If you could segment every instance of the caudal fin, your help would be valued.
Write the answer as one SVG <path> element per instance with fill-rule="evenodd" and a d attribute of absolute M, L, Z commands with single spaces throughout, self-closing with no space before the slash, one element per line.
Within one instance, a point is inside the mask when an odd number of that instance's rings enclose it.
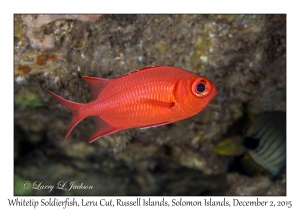
<path fill-rule="evenodd" d="M 82 120 L 87 116 L 84 116 L 82 112 L 80 112 L 80 108 L 85 104 L 76 103 L 65 99 L 57 95 L 45 88 L 44 89 L 54 97 L 61 103 L 67 107 L 71 112 L 72 114 L 72 119 L 66 132 L 65 137 L 64 135 L 64 140 L 66 140 L 66 139 L 75 126 Z"/>

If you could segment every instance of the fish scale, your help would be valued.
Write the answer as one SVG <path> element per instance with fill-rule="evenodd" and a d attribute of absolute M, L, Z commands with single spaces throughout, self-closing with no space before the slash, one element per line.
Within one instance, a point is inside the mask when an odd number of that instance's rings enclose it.
<path fill-rule="evenodd" d="M 131 122 L 130 116 L 134 113 L 136 114 L 132 117 L 135 119 L 140 119 L 142 121 L 148 120 L 151 118 L 160 119 L 156 116 L 163 114 L 163 110 L 159 107 L 155 106 L 153 107 L 150 103 L 146 103 L 141 101 L 141 96 L 143 96 L 142 100 L 143 99 L 150 99 L 158 101 L 166 102 L 166 103 L 170 102 L 170 97 L 167 92 L 160 95 L 164 96 L 159 98 L 154 97 L 155 91 L 162 91 L 162 87 L 166 84 L 161 84 L 157 83 L 151 84 L 146 84 L 146 86 L 153 87 L 157 87 L 153 89 L 149 88 L 145 89 L 139 86 L 133 88 L 132 90 L 124 93 L 123 95 L 119 94 L 113 94 L 113 97 L 107 98 L 107 102 L 105 101 L 99 96 L 98 100 L 103 102 L 103 104 L 108 103 L 112 105 L 108 106 L 105 106 L 103 112 L 99 114 L 113 125 L 117 127 L 122 126 L 123 122 L 130 126 L 130 124 L 136 124 L 137 120 L 135 122 Z M 114 119 L 109 119 L 112 114 L 114 115 Z M 150 112 L 146 112 L 146 110 L 151 110 Z"/>

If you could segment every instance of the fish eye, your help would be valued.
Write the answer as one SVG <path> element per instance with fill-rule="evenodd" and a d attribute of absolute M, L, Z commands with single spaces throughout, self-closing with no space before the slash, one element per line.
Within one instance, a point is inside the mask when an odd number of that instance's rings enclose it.
<path fill-rule="evenodd" d="M 192 89 L 193 94 L 197 96 L 198 97 L 204 97 L 208 95 L 210 93 L 211 89 L 211 85 L 209 81 L 205 78 L 198 78 L 193 82 Z"/>
<path fill-rule="evenodd" d="M 197 87 L 197 92 L 201 93 L 205 91 L 206 87 L 205 88 L 205 84 L 201 83 L 198 83 L 196 89 Z"/>

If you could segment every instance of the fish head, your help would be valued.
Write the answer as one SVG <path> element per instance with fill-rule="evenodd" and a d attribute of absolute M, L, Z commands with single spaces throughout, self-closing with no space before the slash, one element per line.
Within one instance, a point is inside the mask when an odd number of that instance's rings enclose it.
<path fill-rule="evenodd" d="M 211 101 L 214 98 L 218 92 L 216 87 L 211 81 L 204 77 L 196 75 L 193 75 L 193 76 L 186 79 L 182 79 L 178 81 L 175 87 L 174 92 L 175 97 L 177 101 L 180 105 L 182 109 L 183 109 L 188 113 L 192 115 L 196 114 L 204 109 Z"/>

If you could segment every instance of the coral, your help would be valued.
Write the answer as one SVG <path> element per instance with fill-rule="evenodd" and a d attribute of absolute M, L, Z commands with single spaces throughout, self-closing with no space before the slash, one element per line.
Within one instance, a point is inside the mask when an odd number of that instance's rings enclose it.
<path fill-rule="evenodd" d="M 27 27 L 26 35 L 30 41 L 31 46 L 32 48 L 41 49 L 50 49 L 54 47 L 55 43 L 54 36 L 52 35 L 46 35 L 43 39 L 42 41 L 35 37 L 35 32 L 38 31 L 41 26 L 45 25 L 57 20 L 64 19 L 73 19 L 83 21 L 91 21 L 93 22 L 97 20 L 101 16 L 99 15 L 38 15 L 36 19 L 35 18 L 34 20 L 32 15 L 24 15 L 23 18 L 24 23 L 28 26 Z"/>
<path fill-rule="evenodd" d="M 39 28 L 44 25 L 47 24 L 48 24 L 54 21 L 62 19 L 71 19 L 83 21 L 89 21 L 93 22 L 97 20 L 98 20 L 101 15 L 38 15 L 38 16 L 33 23 L 33 27 L 35 28 Z"/>

